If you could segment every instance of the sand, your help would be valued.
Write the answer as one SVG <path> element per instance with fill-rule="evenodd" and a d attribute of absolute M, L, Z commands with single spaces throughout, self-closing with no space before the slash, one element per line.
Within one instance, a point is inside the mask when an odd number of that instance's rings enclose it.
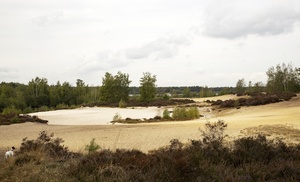
<path fill-rule="evenodd" d="M 220 119 L 225 121 L 228 125 L 226 133 L 232 138 L 262 133 L 272 136 L 286 138 L 295 142 L 299 142 L 300 136 L 300 95 L 288 101 L 261 106 L 243 107 L 240 109 L 213 110 L 209 107 L 200 109 L 200 113 L 206 116 L 199 119 L 190 121 L 184 121 L 142 124 L 123 124 L 113 125 L 107 122 L 111 121 L 115 113 L 119 112 L 122 117 L 142 118 L 153 117 L 159 113 L 162 112 L 163 108 L 137 108 L 133 109 L 105 108 L 83 108 L 72 110 L 66 110 L 36 113 L 40 118 L 49 120 L 49 124 L 27 123 L 5 126 L 0 126 L 0 148 L 7 149 L 13 145 L 19 148 L 23 138 L 28 137 L 28 139 L 36 139 L 40 131 L 46 130 L 49 133 L 54 133 L 56 137 L 62 138 L 66 142 L 62 143 L 74 152 L 84 152 L 84 147 L 94 138 L 102 148 L 114 150 L 118 148 L 131 149 L 137 149 L 146 152 L 168 145 L 171 139 L 178 139 L 184 143 L 188 143 L 190 139 L 201 139 L 201 134 L 198 129 L 203 127 L 206 122 L 214 122 Z M 222 97 L 222 99 L 232 98 L 232 96 Z M 195 100 L 201 104 L 201 100 L 195 98 Z M 217 98 L 206 98 L 212 100 Z M 104 115 L 107 119 L 102 119 Z"/>

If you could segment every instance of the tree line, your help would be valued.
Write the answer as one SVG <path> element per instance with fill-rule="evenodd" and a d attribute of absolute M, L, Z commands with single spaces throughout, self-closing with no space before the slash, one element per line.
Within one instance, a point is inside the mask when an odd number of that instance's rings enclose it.
<path fill-rule="evenodd" d="M 208 97 L 217 95 L 232 94 L 236 94 L 240 95 L 264 92 L 275 94 L 273 93 L 291 92 L 298 93 L 300 90 L 300 68 L 293 67 L 292 63 L 286 64 L 283 63 L 271 68 L 266 72 L 268 79 L 266 84 L 261 82 L 253 83 L 250 80 L 247 86 L 245 79 L 239 79 L 236 84 L 236 87 L 220 87 L 210 88 L 206 86 L 202 87 L 198 86 L 188 87 L 157 87 L 156 83 L 157 77 L 148 72 L 143 73 L 143 75 L 140 79 L 140 87 L 130 87 L 131 80 L 129 78 L 129 74 L 123 73 L 119 71 L 116 75 L 107 72 L 102 79 L 102 86 L 89 86 L 82 79 L 77 79 L 76 86 L 72 86 L 69 82 L 60 83 L 59 81 L 55 84 L 49 85 L 47 79 L 37 77 L 28 82 L 28 84 L 12 83 L 8 83 L 4 82 L 0 83 L 0 112 L 3 112 L 5 108 L 11 108 L 19 110 L 22 112 L 31 112 L 38 108 L 41 110 L 49 110 L 49 108 L 55 108 L 60 109 L 92 104 L 105 103 L 113 103 L 126 102 L 130 99 L 135 99 L 141 102 L 151 102 L 157 98 L 168 99 L 171 97 Z"/>

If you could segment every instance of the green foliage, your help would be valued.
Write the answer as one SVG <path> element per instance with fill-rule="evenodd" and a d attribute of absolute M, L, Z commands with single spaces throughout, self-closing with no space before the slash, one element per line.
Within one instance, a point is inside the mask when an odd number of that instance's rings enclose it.
<path fill-rule="evenodd" d="M 102 78 L 102 85 L 100 89 L 101 95 L 101 100 L 104 102 L 117 103 L 121 100 L 127 101 L 129 97 L 129 85 L 131 82 L 129 79 L 129 75 L 127 74 L 123 74 L 123 73 L 119 71 L 115 76 L 107 72 L 106 73 L 104 78 Z"/>
<path fill-rule="evenodd" d="M 146 72 L 142 74 L 144 75 L 143 76 L 140 80 L 140 85 L 139 90 L 140 96 L 140 100 L 144 102 L 149 102 L 153 101 L 156 95 L 156 86 L 155 84 L 157 80 L 155 75 L 152 76 L 151 73 L 147 72 Z"/>
<path fill-rule="evenodd" d="M 185 89 L 184 87 L 183 93 L 183 97 L 187 98 L 191 97 L 191 93 L 189 88 L 187 86 Z"/>
<path fill-rule="evenodd" d="M 195 119 L 199 118 L 199 110 L 195 107 L 175 107 L 173 110 L 172 116 L 174 120 L 184 120 Z"/>
<path fill-rule="evenodd" d="M 121 99 L 119 102 L 118 106 L 120 107 L 118 108 L 126 108 L 127 107 L 127 103 L 123 100 Z"/>
<path fill-rule="evenodd" d="M 95 142 L 95 138 L 93 138 L 90 142 L 90 144 L 88 145 L 86 145 L 85 150 L 89 152 L 87 153 L 92 153 L 97 151 L 98 150 L 102 148 Z"/>
<path fill-rule="evenodd" d="M 202 87 L 200 91 L 199 95 L 201 98 L 206 97 L 210 97 L 215 96 L 215 93 L 211 90 L 213 89 L 211 89 L 206 86 L 204 87 Z"/>
<path fill-rule="evenodd" d="M 267 86 L 267 91 L 270 93 L 275 93 L 292 92 L 296 92 L 296 93 L 300 91 L 300 68 L 294 68 L 292 64 L 291 63 L 287 65 L 283 63 L 282 65 L 277 64 L 276 68 L 274 67 L 269 68 L 269 69 L 266 73 L 268 77 Z"/>
<path fill-rule="evenodd" d="M 166 120 L 171 119 L 170 113 L 168 109 L 166 107 L 163 112 L 163 119 L 168 119 Z"/>
<path fill-rule="evenodd" d="M 21 113 L 22 111 L 21 110 L 14 107 L 15 106 L 9 106 L 11 107 L 4 108 L 2 112 L 3 115 L 17 115 Z"/>
<path fill-rule="evenodd" d="M 65 104 L 58 104 L 57 106 L 56 104 L 56 109 L 60 110 L 61 109 L 69 109 L 69 106 Z"/>
<path fill-rule="evenodd" d="M 37 109 L 39 112 L 48 111 L 51 109 L 47 106 L 42 106 Z"/>
<path fill-rule="evenodd" d="M 246 87 L 245 80 L 243 79 L 241 79 L 237 81 L 236 86 L 236 94 L 239 96 L 244 95 L 245 91 L 246 91 Z"/>
<path fill-rule="evenodd" d="M 26 114 L 29 113 L 33 112 L 33 111 L 32 107 L 26 107 L 22 112 Z"/>

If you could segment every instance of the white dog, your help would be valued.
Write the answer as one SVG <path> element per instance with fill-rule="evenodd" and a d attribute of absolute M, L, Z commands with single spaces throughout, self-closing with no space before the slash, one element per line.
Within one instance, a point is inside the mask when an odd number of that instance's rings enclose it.
<path fill-rule="evenodd" d="M 10 150 L 5 153 L 5 159 L 8 159 L 9 157 L 13 157 L 15 148 L 14 145 Z"/>

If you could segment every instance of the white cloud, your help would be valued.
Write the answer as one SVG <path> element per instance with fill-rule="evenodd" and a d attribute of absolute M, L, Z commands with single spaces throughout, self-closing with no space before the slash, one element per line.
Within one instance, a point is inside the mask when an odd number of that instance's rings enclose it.
<path fill-rule="evenodd" d="M 18 71 L 15 69 L 6 67 L 2 67 L 1 69 L 0 67 L 0 75 L 1 79 L 5 79 L 9 80 L 14 79 L 18 77 Z"/>
<path fill-rule="evenodd" d="M 188 38 L 184 36 L 168 36 L 170 37 L 165 37 L 159 38 L 154 41 L 147 43 L 144 45 L 140 47 L 127 49 L 125 52 L 127 58 L 130 59 L 139 59 L 148 58 L 152 56 L 156 59 L 167 58 L 171 58 L 177 55 L 179 50 L 180 45 L 181 46 L 185 46 L 190 44 L 190 42 Z"/>
<path fill-rule="evenodd" d="M 203 34 L 213 37 L 232 39 L 234 38 L 245 37 L 249 35 L 258 35 L 262 36 L 267 35 L 275 35 L 293 31 L 295 23 L 300 22 L 300 6 L 299 1 L 290 0 L 286 1 L 280 0 L 264 2 L 260 1 L 237 1 L 218 1 L 207 6 L 206 13 L 206 18 L 204 23 L 204 27 Z"/>
<path fill-rule="evenodd" d="M 55 24 L 59 22 L 63 17 L 63 12 L 61 11 L 57 11 L 59 12 L 55 12 L 50 14 L 39 16 L 33 19 L 33 20 L 38 26 L 42 26 L 43 27 L 49 25 Z"/>

